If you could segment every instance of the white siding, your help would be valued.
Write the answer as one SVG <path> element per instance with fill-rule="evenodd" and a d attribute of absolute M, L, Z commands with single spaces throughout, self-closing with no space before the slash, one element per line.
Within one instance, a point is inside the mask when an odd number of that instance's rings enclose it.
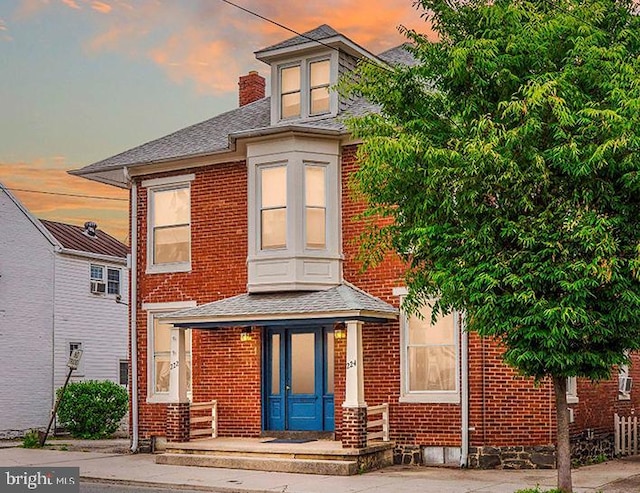
<path fill-rule="evenodd" d="M 79 371 L 74 371 L 71 381 L 84 380 L 110 380 L 119 383 L 119 361 L 127 359 L 128 337 L 128 272 L 125 265 L 110 263 L 65 255 L 58 255 L 56 260 L 55 327 L 55 388 L 61 387 L 68 372 L 66 365 L 68 359 L 70 342 L 82 342 L 83 355 Z M 120 291 L 122 303 L 117 303 L 115 295 L 98 295 L 90 293 L 90 266 L 92 264 L 119 269 L 121 273 Z"/>
<path fill-rule="evenodd" d="M 0 372 L 0 437 L 15 436 L 31 428 L 46 427 L 52 405 L 52 389 L 53 279 L 53 246 L 30 220 L 4 192 L 0 190 L 0 361 L 2 365 Z"/>

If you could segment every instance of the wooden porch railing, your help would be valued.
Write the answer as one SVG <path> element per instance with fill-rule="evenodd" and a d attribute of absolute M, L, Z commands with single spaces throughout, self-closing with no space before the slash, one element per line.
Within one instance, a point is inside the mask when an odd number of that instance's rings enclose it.
<path fill-rule="evenodd" d="M 616 413 L 614 416 L 614 431 L 615 453 L 616 456 L 625 455 L 637 455 L 639 447 L 638 440 L 638 417 L 636 416 L 621 417 Z"/>
<path fill-rule="evenodd" d="M 217 408 L 217 400 L 211 400 L 213 401 L 198 403 L 192 403 L 190 407 L 190 421 L 191 425 L 190 434 L 190 438 L 217 437 L 217 427 L 218 423 Z M 210 423 L 210 426 L 203 427 L 201 423 Z"/>
<path fill-rule="evenodd" d="M 377 406 L 369 406 L 367 409 L 367 441 L 380 440 L 385 441 L 389 441 L 389 407 L 388 402 Z"/>

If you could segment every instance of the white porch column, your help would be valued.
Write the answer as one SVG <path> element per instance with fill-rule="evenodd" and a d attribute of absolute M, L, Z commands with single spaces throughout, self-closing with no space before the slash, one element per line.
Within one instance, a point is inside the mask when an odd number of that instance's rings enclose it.
<path fill-rule="evenodd" d="M 346 408 L 350 408 L 367 407 L 364 397 L 364 385 L 362 335 L 362 330 L 363 322 L 357 321 L 347 321 L 346 355 L 346 375 L 345 400 L 341 407 Z"/>
<path fill-rule="evenodd" d="M 170 403 L 188 403 L 187 392 L 187 379 L 186 356 L 186 347 L 185 336 L 186 330 L 173 327 L 171 329 L 171 337 L 170 373 L 169 400 Z"/>

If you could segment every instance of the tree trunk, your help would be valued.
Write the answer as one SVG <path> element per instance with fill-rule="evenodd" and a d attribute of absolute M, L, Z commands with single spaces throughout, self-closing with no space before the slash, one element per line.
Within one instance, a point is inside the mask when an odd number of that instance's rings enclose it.
<path fill-rule="evenodd" d="M 557 445 L 556 449 L 557 465 L 557 475 L 558 489 L 564 493 L 572 493 L 571 460 L 571 454 L 569 434 L 569 416 L 566 396 L 567 386 L 567 381 L 566 377 L 553 376 L 557 417 Z"/>

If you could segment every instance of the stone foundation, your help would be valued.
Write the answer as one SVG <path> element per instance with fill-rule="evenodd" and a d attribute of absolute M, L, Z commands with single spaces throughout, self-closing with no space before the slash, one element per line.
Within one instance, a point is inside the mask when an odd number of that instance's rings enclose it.
<path fill-rule="evenodd" d="M 571 449 L 572 461 L 581 465 L 589 464 L 595 462 L 600 462 L 604 459 L 611 459 L 615 456 L 614 437 L 614 433 L 599 433 L 597 434 L 590 430 L 587 430 L 577 435 L 571 437 Z"/>
<path fill-rule="evenodd" d="M 396 445 L 393 451 L 393 460 L 394 464 L 399 465 L 422 465 L 422 449 L 420 446 L 410 445 Z"/>
<path fill-rule="evenodd" d="M 551 445 L 547 446 L 542 445 L 529 447 L 521 446 L 495 447 L 486 446 L 482 447 L 470 447 L 469 452 L 469 468 L 492 469 L 551 469 L 555 468 L 555 447 Z"/>

